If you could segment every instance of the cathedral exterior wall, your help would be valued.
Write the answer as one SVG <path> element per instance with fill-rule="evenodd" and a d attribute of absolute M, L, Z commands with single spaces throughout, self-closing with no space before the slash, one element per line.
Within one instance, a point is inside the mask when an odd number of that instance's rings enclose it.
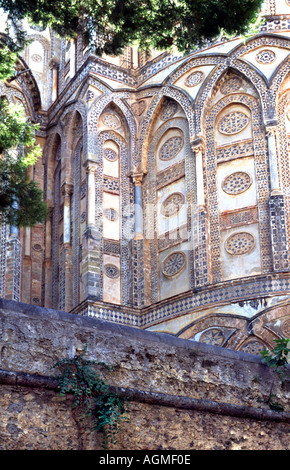
<path fill-rule="evenodd" d="M 290 6 L 285 2 L 285 16 L 269 1 L 267 21 L 258 34 L 246 39 L 238 38 L 183 56 L 174 53 L 153 55 L 148 63 L 130 61 L 136 55 L 127 53 L 120 60 L 93 56 L 84 47 L 80 37 L 75 41 L 62 41 L 50 31 L 30 30 L 31 44 L 23 56 L 31 71 L 8 84 L 1 84 L 1 93 L 11 102 L 21 102 L 31 120 L 41 123 L 37 138 L 43 149 L 43 157 L 33 169 L 33 176 L 41 185 L 50 212 L 44 224 L 16 232 L 1 224 L 1 272 L 0 293 L 4 298 L 175 335 L 257 353 L 265 347 L 271 347 L 274 340 L 289 334 L 289 242 L 290 220 L 289 188 L 290 98 L 289 57 L 290 45 L 287 19 L 290 14 Z M 258 332 L 254 327 L 259 321 L 263 325 Z"/>

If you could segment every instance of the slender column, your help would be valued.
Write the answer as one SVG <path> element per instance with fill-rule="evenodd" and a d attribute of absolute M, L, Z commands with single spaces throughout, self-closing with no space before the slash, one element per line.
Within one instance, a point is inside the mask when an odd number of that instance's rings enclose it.
<path fill-rule="evenodd" d="M 31 283 L 32 279 L 32 269 L 31 246 L 31 227 L 25 227 L 24 230 L 24 247 L 23 245 L 24 250 L 22 262 L 22 267 L 21 290 L 21 301 L 27 303 L 31 303 L 31 299 L 32 287 Z"/>
<path fill-rule="evenodd" d="M 70 244 L 71 240 L 71 198 L 72 188 L 70 185 L 66 184 L 63 187 L 64 202 L 63 211 L 63 221 L 64 219 L 63 226 L 63 243 L 66 244 Z"/>
<path fill-rule="evenodd" d="M 204 177 L 203 172 L 203 165 L 204 143 L 202 137 L 198 137 L 190 144 L 195 157 L 196 173 L 196 207 L 194 204 L 191 209 L 191 228 L 193 248 L 194 270 L 194 284 L 197 288 L 208 284 L 211 278 L 210 255 L 210 251 L 208 245 L 208 241 L 209 237 L 208 232 L 209 229 L 207 211 L 205 205 Z"/>
<path fill-rule="evenodd" d="M 194 152 L 195 156 L 196 174 L 196 186 L 197 202 L 197 206 L 204 206 L 205 204 L 204 186 L 203 167 L 203 159 L 204 145 L 203 140 L 199 139 L 192 144 L 192 148 Z"/>
<path fill-rule="evenodd" d="M 276 128 L 272 126 L 266 128 L 266 133 L 268 145 L 269 164 L 270 170 L 271 193 L 272 194 L 280 194 L 280 187 L 278 167 L 277 151 L 276 142 Z"/>
<path fill-rule="evenodd" d="M 143 214 L 142 191 L 142 183 L 144 175 L 144 173 L 134 173 L 133 172 L 132 177 L 135 187 L 135 239 L 142 239 L 143 237 Z"/>
<path fill-rule="evenodd" d="M 271 192 L 269 199 L 269 215 L 272 246 L 273 272 L 289 271 L 289 252 L 287 242 L 287 233 L 285 207 L 284 197 L 281 190 L 279 178 L 278 161 L 276 138 L 276 127 L 270 125 L 266 130 L 268 145 Z"/>
<path fill-rule="evenodd" d="M 57 98 L 58 94 L 58 80 L 59 68 L 60 62 L 58 58 L 54 57 L 51 61 L 49 65 L 52 70 L 52 92 L 51 97 L 53 103 Z"/>
<path fill-rule="evenodd" d="M 45 257 L 43 265 L 44 271 L 45 284 L 44 301 L 44 307 L 53 308 L 52 299 L 52 241 L 52 228 L 53 208 L 49 206 L 49 213 L 46 220 L 45 239 Z"/>
<path fill-rule="evenodd" d="M 81 265 L 82 287 L 82 300 L 100 300 L 102 296 L 102 240 L 96 226 L 96 189 L 95 180 L 98 167 L 97 163 L 88 160 L 86 165 L 87 181 L 87 226 L 82 235 L 82 256 Z"/>
<path fill-rule="evenodd" d="M 86 171 L 88 175 L 88 191 L 87 206 L 88 210 L 87 219 L 88 226 L 93 225 L 95 225 L 95 199 L 96 195 L 95 182 L 95 176 L 97 169 L 97 164 L 93 162 L 89 162 L 86 167 Z"/>
<path fill-rule="evenodd" d="M 31 256 L 31 227 L 25 227 L 24 247 L 24 256 Z"/>
<path fill-rule="evenodd" d="M 150 242 L 144 238 L 143 223 L 143 210 L 142 187 L 142 182 L 145 174 L 140 167 L 138 170 L 136 167 L 131 175 L 135 189 L 135 233 L 134 240 L 131 241 L 131 248 L 132 256 L 131 260 L 132 266 L 131 273 L 132 271 L 132 299 L 135 307 L 144 307 L 147 301 L 151 299 L 151 293 L 149 288 L 150 284 L 150 274 L 151 270 L 148 266 L 150 263 Z"/>

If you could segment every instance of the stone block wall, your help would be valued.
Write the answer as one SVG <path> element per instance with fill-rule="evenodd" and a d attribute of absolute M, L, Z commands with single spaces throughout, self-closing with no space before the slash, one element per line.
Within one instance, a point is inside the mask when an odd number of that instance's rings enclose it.
<path fill-rule="evenodd" d="M 86 345 L 89 358 L 112 364 L 115 369 L 107 375 L 107 382 L 120 393 L 130 397 L 128 421 L 123 423 L 118 443 L 111 448 L 127 450 L 213 450 L 232 449 L 284 450 L 289 449 L 290 412 L 289 408 L 290 382 L 280 384 L 268 367 L 262 365 L 259 357 L 148 331 L 6 300 L 0 300 L 1 331 L 0 336 L 0 449 L 5 450 L 54 450 L 101 449 L 101 436 L 90 432 L 90 421 L 80 421 L 77 411 L 72 410 L 72 400 L 70 396 L 60 397 L 53 376 L 55 362 L 84 350 Z M 269 396 L 273 379 L 275 399 L 284 405 L 284 411 L 279 413 L 270 409 L 266 401 Z"/>

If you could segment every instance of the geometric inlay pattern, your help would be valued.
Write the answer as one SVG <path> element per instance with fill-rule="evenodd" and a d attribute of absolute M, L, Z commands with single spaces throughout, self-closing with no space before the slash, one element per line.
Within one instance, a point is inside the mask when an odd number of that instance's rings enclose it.
<path fill-rule="evenodd" d="M 33 54 L 31 57 L 31 59 L 35 62 L 40 62 L 42 61 L 42 57 L 38 54 Z"/>
<path fill-rule="evenodd" d="M 42 250 L 42 246 L 41 245 L 36 243 L 36 244 L 33 245 L 33 249 L 36 251 L 41 251 Z"/>
<path fill-rule="evenodd" d="M 197 72 L 194 72 L 190 75 L 188 77 L 185 82 L 185 85 L 189 87 L 192 87 L 197 85 L 202 81 L 204 76 L 203 72 L 199 71 L 195 71 Z"/>
<path fill-rule="evenodd" d="M 168 196 L 162 204 L 161 209 L 161 214 L 165 216 L 165 217 L 169 217 L 177 214 L 181 208 L 185 201 L 185 196 L 181 193 L 177 192 Z"/>
<path fill-rule="evenodd" d="M 112 129 L 117 129 L 122 126 L 120 120 L 117 115 L 111 113 L 107 113 L 102 116 L 102 122 L 107 126 Z"/>
<path fill-rule="evenodd" d="M 134 102 L 131 106 L 135 115 L 140 116 L 144 111 L 146 107 L 146 102 L 143 100 L 138 101 Z"/>
<path fill-rule="evenodd" d="M 104 267 L 104 271 L 106 276 L 112 279 L 116 279 L 120 276 L 120 272 L 117 266 L 116 266 L 112 264 L 106 264 Z"/>
<path fill-rule="evenodd" d="M 174 276 L 182 271 L 185 266 L 186 262 L 186 257 L 185 253 L 181 252 L 175 252 L 166 257 L 168 258 L 166 258 L 163 262 L 162 269 L 163 274 L 167 277 L 171 277 Z"/>
<path fill-rule="evenodd" d="M 229 135 L 235 134 L 240 132 L 247 126 L 249 122 L 249 118 L 245 113 L 238 111 L 234 111 L 225 116 L 221 121 L 219 125 L 219 130 L 222 134 Z"/>
<path fill-rule="evenodd" d="M 241 87 L 243 82 L 242 81 L 239 77 L 233 77 L 226 80 L 221 87 L 220 91 L 224 94 L 227 94 L 238 91 Z"/>
<path fill-rule="evenodd" d="M 282 327 L 281 327 L 283 335 L 287 338 L 290 338 L 290 318 L 287 319 L 287 320 L 283 322 Z"/>
<path fill-rule="evenodd" d="M 222 184 L 222 190 L 228 194 L 235 195 L 242 193 L 248 189 L 251 186 L 252 182 L 251 176 L 248 173 L 244 172 L 236 172 L 231 174 L 225 178 Z"/>
<path fill-rule="evenodd" d="M 276 57 L 275 53 L 273 51 L 269 50 L 262 50 L 264 51 L 260 51 L 256 56 L 256 61 L 260 63 L 261 64 L 269 64 L 275 61 Z"/>
<path fill-rule="evenodd" d="M 212 329 L 205 331 L 201 336 L 199 341 L 202 342 L 213 345 L 221 346 L 224 340 L 224 335 L 221 329 L 216 328 L 212 328 Z"/>
<path fill-rule="evenodd" d="M 172 118 L 176 112 L 177 110 L 177 103 L 174 101 L 169 101 L 163 110 L 160 117 L 161 117 L 162 120 L 166 120 Z"/>
<path fill-rule="evenodd" d="M 183 145 L 183 141 L 182 137 L 178 136 L 174 136 L 174 137 L 169 138 L 162 146 L 159 152 L 159 158 L 164 161 L 165 161 L 169 160 L 175 157 L 181 149 Z"/>
<path fill-rule="evenodd" d="M 217 147 L 217 152 L 216 154 L 217 160 L 224 159 L 229 159 L 253 155 L 254 153 L 253 145 L 252 141 L 243 141 L 245 142 L 235 143 L 229 146 L 218 148 Z"/>
<path fill-rule="evenodd" d="M 255 244 L 255 239 L 253 235 L 247 232 L 240 232 L 232 235 L 226 240 L 225 244 L 225 248 L 228 253 L 232 255 L 240 255 L 248 253 L 254 248 Z"/>
<path fill-rule="evenodd" d="M 105 209 L 104 210 L 104 215 L 106 218 L 107 219 L 111 221 L 115 221 L 118 220 L 118 213 L 115 209 L 111 208 L 107 208 Z"/>
<path fill-rule="evenodd" d="M 114 150 L 109 148 L 105 148 L 104 151 L 104 156 L 108 161 L 113 162 L 117 160 L 118 159 L 118 155 Z"/>
<path fill-rule="evenodd" d="M 260 355 L 260 352 L 265 349 L 265 346 L 261 343 L 258 341 L 252 341 L 245 345 L 241 350 L 242 351 L 251 354 Z"/>

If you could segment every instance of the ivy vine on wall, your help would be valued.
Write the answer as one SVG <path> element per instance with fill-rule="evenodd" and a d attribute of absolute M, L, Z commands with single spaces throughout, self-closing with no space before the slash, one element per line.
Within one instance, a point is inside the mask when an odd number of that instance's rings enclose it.
<path fill-rule="evenodd" d="M 73 407 L 81 410 L 83 416 L 92 418 L 92 430 L 102 433 L 103 437 L 102 448 L 107 449 L 110 443 L 114 444 L 117 443 L 117 436 L 121 428 L 121 421 L 127 418 L 127 399 L 111 391 L 110 386 L 104 381 L 102 372 L 97 369 L 113 370 L 113 367 L 105 363 L 87 359 L 85 357 L 86 349 L 82 353 L 71 358 L 66 358 L 59 361 L 54 364 L 54 368 L 59 369 L 62 374 L 56 377 L 60 391 L 60 395 L 73 394 Z"/>

